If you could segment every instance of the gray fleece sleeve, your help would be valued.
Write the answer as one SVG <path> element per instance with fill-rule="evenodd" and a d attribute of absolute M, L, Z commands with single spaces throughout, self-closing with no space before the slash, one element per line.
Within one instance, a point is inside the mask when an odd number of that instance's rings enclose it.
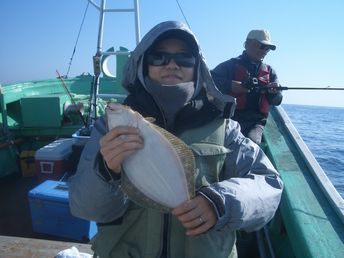
<path fill-rule="evenodd" d="M 227 126 L 225 144 L 232 152 L 228 155 L 225 162 L 224 180 L 211 185 L 209 188 L 222 202 L 216 204 L 225 212 L 219 218 L 217 223 L 214 229 L 220 230 L 225 227 L 234 230 L 254 231 L 259 229 L 272 219 L 278 207 L 280 201 L 283 188 L 283 184 L 277 172 L 269 160 L 260 147 L 241 134 L 239 125 L 235 122 L 230 120 Z"/>
<path fill-rule="evenodd" d="M 105 124 L 99 119 L 92 131 L 91 137 L 85 146 L 80 158 L 79 164 L 75 175 L 70 178 L 68 182 L 69 194 L 69 203 L 72 214 L 77 217 L 102 223 L 110 222 L 122 216 L 126 210 L 129 200 L 123 193 L 119 187 L 120 180 L 116 180 L 112 177 L 105 178 L 99 168 L 104 168 L 101 164 L 104 160 L 100 160 L 99 149 L 99 141 L 105 131 Z"/>

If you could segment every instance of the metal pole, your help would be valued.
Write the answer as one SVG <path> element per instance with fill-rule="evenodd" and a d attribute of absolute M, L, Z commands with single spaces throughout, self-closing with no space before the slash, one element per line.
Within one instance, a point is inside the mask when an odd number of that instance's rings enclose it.
<path fill-rule="evenodd" d="M 97 50 L 96 54 L 93 58 L 94 73 L 95 75 L 93 82 L 92 89 L 91 103 L 90 110 L 90 119 L 89 124 L 93 124 L 97 118 L 97 97 L 99 90 L 99 86 L 101 70 L 101 65 L 102 45 L 103 35 L 104 17 L 104 13 L 106 2 L 106 0 L 101 0 L 99 19 L 98 37 L 97 46 Z"/>
<path fill-rule="evenodd" d="M 99 21 L 98 37 L 97 48 L 97 54 L 101 52 L 102 50 L 103 31 L 104 19 L 104 13 L 106 2 L 106 0 L 101 0 L 100 12 Z"/>
<path fill-rule="evenodd" d="M 88 125 L 93 124 L 97 118 L 97 101 L 99 93 L 100 76 L 102 71 L 101 66 L 101 59 L 103 54 L 102 47 L 103 42 L 103 37 L 104 17 L 106 12 L 135 12 L 135 28 L 136 44 L 140 43 L 140 35 L 139 12 L 139 0 L 134 0 L 134 8 L 130 9 L 106 9 L 106 0 L 101 0 L 99 7 L 93 0 L 87 0 L 100 11 L 99 19 L 99 25 L 98 34 L 97 51 L 94 57 L 93 55 L 94 78 L 91 86 L 90 95 L 90 106 L 89 113 L 90 115 L 88 121 Z M 110 53 L 116 55 L 121 53 L 113 52 L 115 53 Z"/>
<path fill-rule="evenodd" d="M 134 0 L 135 17 L 135 24 L 136 40 L 136 46 L 139 43 L 141 39 L 140 38 L 140 29 L 139 12 L 139 5 L 138 0 Z"/>

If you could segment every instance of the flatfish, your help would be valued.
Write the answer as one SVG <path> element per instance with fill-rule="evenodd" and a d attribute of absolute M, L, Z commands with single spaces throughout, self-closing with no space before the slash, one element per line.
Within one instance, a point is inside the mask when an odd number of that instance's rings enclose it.
<path fill-rule="evenodd" d="M 121 189 L 128 195 L 130 199 L 145 207 L 154 208 L 163 211 L 167 211 L 192 198 L 194 194 L 195 160 L 192 151 L 182 140 L 165 130 L 150 122 L 138 113 L 134 111 L 127 106 L 115 103 L 109 103 L 106 109 L 106 113 L 107 125 L 109 130 L 118 126 L 129 126 L 138 128 L 144 141 L 144 147 L 125 159 L 122 164 Z"/>

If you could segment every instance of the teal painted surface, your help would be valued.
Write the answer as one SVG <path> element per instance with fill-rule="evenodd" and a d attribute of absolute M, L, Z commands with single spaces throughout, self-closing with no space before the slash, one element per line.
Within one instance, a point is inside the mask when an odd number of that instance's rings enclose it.
<path fill-rule="evenodd" d="M 63 86 L 61 81 L 57 79 L 50 80 L 36 81 L 7 85 L 2 86 L 3 95 L 2 95 L 5 108 L 7 123 L 11 131 L 17 136 L 52 135 L 58 136 L 61 135 L 65 136 L 70 135 L 83 125 L 81 120 L 76 123 L 69 124 L 62 121 L 63 108 L 64 102 L 72 103 Z M 61 109 L 55 114 L 60 113 L 59 117 L 54 116 L 55 122 L 51 121 L 48 126 L 40 126 L 40 122 L 32 115 L 30 110 L 34 108 L 36 104 L 28 106 L 24 104 L 31 98 L 49 97 L 53 98 L 57 96 L 60 100 L 60 106 L 55 108 Z M 93 78 L 91 75 L 83 75 L 69 79 L 65 79 L 64 82 L 71 93 L 75 101 L 84 103 L 85 109 L 85 118 L 87 115 L 89 100 L 89 96 Z M 99 94 L 119 94 L 126 95 L 126 91 L 119 83 L 116 78 L 103 77 L 100 81 Z M 99 103 L 99 110 L 98 114 L 101 116 L 105 101 Z M 111 100 L 122 102 L 123 98 L 116 97 Z M 0 123 L 4 120 L 3 112 L 1 112 Z M 46 109 L 49 110 L 49 104 Z"/>
<path fill-rule="evenodd" d="M 84 119 L 88 116 L 89 97 L 94 79 L 93 75 L 85 74 L 72 78 L 64 78 L 63 82 L 59 79 L 50 79 L 38 81 L 33 81 L 4 85 L 1 86 L 0 103 L 0 159 L 1 165 L 0 169 L 0 177 L 20 173 L 20 167 L 17 163 L 18 159 L 18 155 L 22 150 L 24 141 L 33 142 L 38 146 L 44 141 L 49 141 L 61 137 L 69 137 L 84 125 L 80 117 L 77 119 L 64 116 L 63 112 L 64 104 L 69 104 L 73 103 L 68 94 L 63 86 L 65 84 L 68 90 L 71 94 L 75 102 L 82 102 L 85 108 Z M 116 78 L 104 76 L 100 78 L 98 94 L 110 94 L 127 95 L 126 90 L 121 86 L 122 76 L 122 70 L 128 59 L 130 53 L 128 49 L 121 47 L 120 51 L 128 53 L 116 56 Z M 117 96 L 113 98 L 109 97 L 105 100 L 99 100 L 97 113 L 99 117 L 104 110 L 107 99 L 120 102 L 123 100 L 123 96 Z"/>
<path fill-rule="evenodd" d="M 20 98 L 24 97 L 40 95 L 57 95 L 61 94 L 66 95 L 65 91 L 60 80 L 56 79 L 47 80 L 27 82 L 8 85 L 3 85 L 3 89 L 4 99 L 5 103 L 10 103 L 20 99 Z M 65 79 L 64 82 L 72 94 L 80 94 L 89 95 L 93 79 L 93 76 L 89 75 L 82 75 L 77 77 L 69 79 Z M 114 93 L 121 94 L 125 94 L 126 92 L 120 84 L 116 78 L 112 78 L 104 77 L 100 81 L 99 93 L 104 94 L 109 94 Z"/>
<path fill-rule="evenodd" d="M 296 257 L 304 258 L 309 257 L 344 257 L 344 226 L 317 184 L 297 149 L 288 135 L 284 124 L 280 122 L 277 115 L 273 109 L 265 130 L 265 136 L 267 147 L 267 152 L 270 158 L 279 172 L 285 185 L 280 209 L 282 218 L 284 223 L 291 246 Z"/>
<path fill-rule="evenodd" d="M 60 102 L 60 98 L 56 96 L 32 96 L 30 97 L 21 98 L 20 103 L 21 108 L 22 124 L 25 127 L 41 127 L 45 128 L 50 127 L 57 127 L 61 126 L 61 121 L 63 110 L 61 110 Z"/>

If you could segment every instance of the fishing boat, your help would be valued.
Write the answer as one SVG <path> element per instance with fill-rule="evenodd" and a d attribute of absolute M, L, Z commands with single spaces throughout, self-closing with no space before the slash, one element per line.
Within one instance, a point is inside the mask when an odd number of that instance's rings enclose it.
<path fill-rule="evenodd" d="M 91 253 L 89 238 L 79 239 L 60 236 L 54 232 L 46 233 L 38 232 L 33 229 L 33 216 L 30 200 L 30 193 L 50 177 L 43 173 L 48 165 L 58 166 L 63 165 L 56 180 L 62 182 L 75 171 L 78 159 L 83 146 L 87 140 L 94 121 L 104 110 L 104 103 L 110 99 L 119 103 L 126 97 L 126 92 L 121 85 L 121 71 L 130 53 L 126 48 L 103 50 L 102 45 L 103 18 L 106 11 L 104 0 L 99 6 L 91 0 L 88 1 L 99 10 L 100 16 L 97 51 L 93 58 L 95 75 L 83 74 L 70 79 L 58 74 L 58 78 L 48 80 L 2 85 L 0 89 L 0 211 L 0 257 L 46 257 L 55 255 L 60 250 L 74 246 L 85 252 Z M 239 257 L 277 257 L 281 258 L 300 257 L 344 257 L 344 202 L 306 145 L 281 106 L 271 108 L 261 147 L 279 172 L 284 183 L 284 191 L 279 209 L 272 221 L 261 230 L 250 235 Z M 47 154 L 47 147 L 55 148 L 63 139 L 68 143 L 62 154 L 55 152 L 48 158 L 37 154 Z M 134 0 L 134 7 L 125 11 L 134 12 L 136 28 L 136 40 L 139 42 L 138 1 Z M 116 76 L 111 75 L 106 67 L 108 57 L 114 55 L 116 59 Z M 77 113 L 72 111 L 78 106 Z M 63 225 L 63 220 L 58 224 Z"/>

